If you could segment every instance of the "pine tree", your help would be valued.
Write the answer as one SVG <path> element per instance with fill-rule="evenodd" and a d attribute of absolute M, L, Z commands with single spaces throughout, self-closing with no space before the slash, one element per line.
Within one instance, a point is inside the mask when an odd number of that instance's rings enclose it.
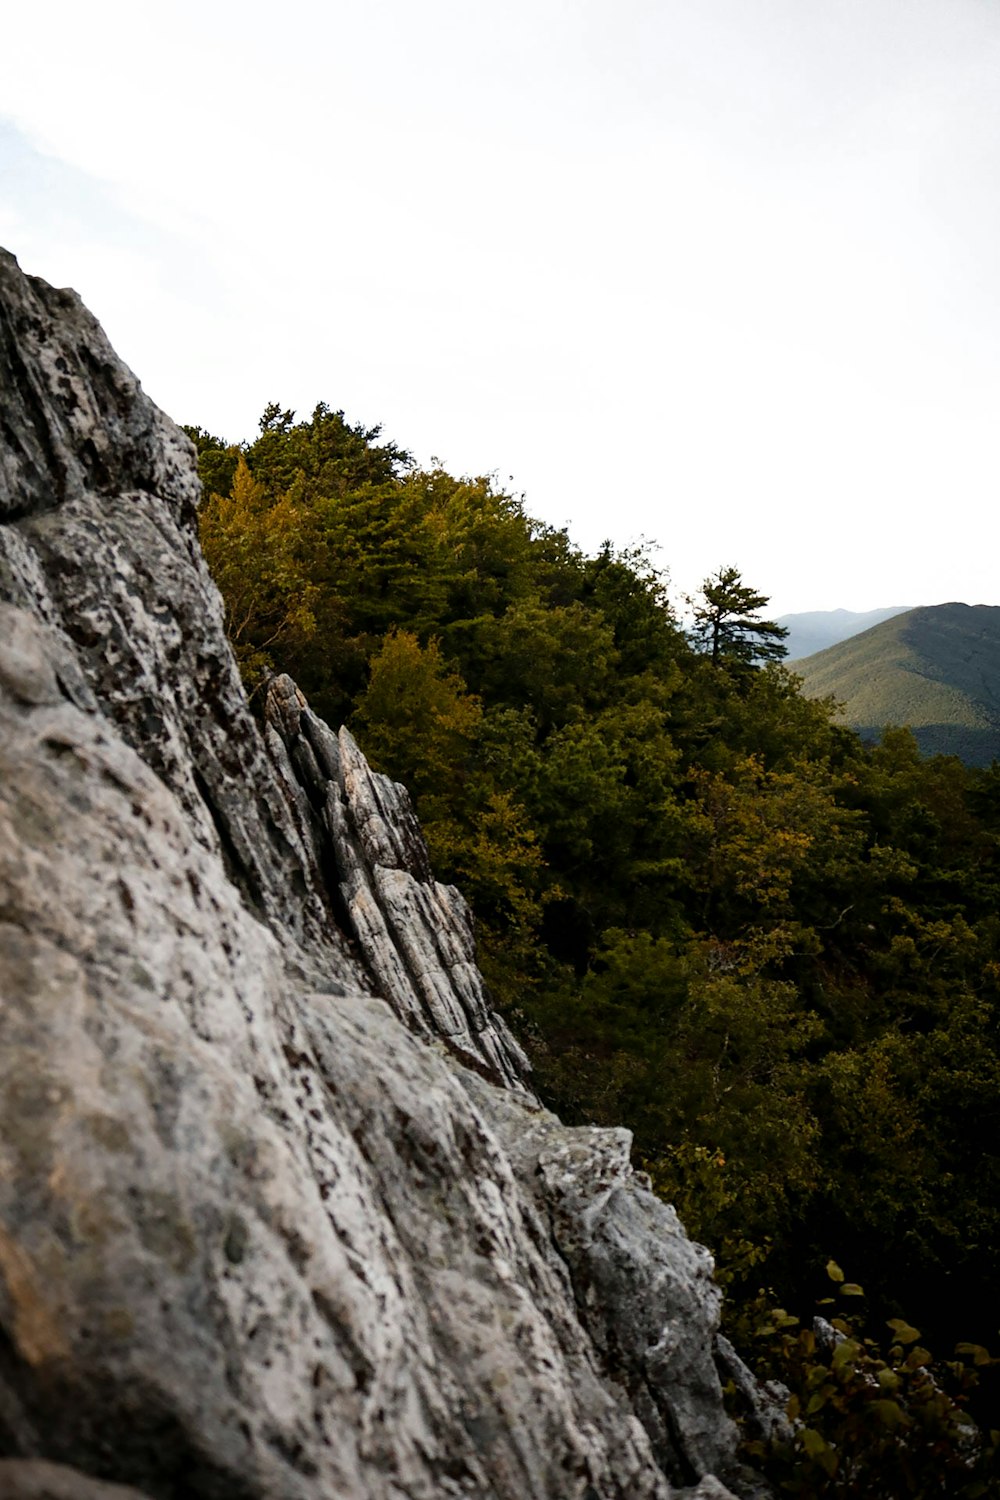
<path fill-rule="evenodd" d="M 700 598 L 704 601 L 694 608 L 693 638 L 699 649 L 710 655 L 714 666 L 733 662 L 749 665 L 780 660 L 787 652 L 782 642 L 787 633 L 786 627 L 759 618 L 759 613 L 769 602 L 767 597 L 744 584 L 738 568 L 727 566 L 703 582 Z"/>

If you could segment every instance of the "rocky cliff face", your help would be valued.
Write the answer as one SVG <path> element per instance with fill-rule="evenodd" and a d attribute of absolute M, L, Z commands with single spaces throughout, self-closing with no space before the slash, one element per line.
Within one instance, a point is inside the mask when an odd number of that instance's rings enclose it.
<path fill-rule="evenodd" d="M 354 742 L 318 721 L 287 678 L 272 684 L 264 736 L 251 718 L 222 632 L 220 603 L 196 545 L 197 480 L 187 440 L 147 399 L 75 296 L 26 277 L 0 254 L 0 1465 L 0 1495 L 102 1500 L 139 1493 L 155 1500 L 530 1500 L 663 1500 L 684 1486 L 705 1497 L 753 1491 L 734 1466 L 734 1429 L 722 1409 L 715 1340 L 718 1301 L 708 1257 L 629 1169 L 627 1131 L 565 1128 L 533 1100 L 519 1048 L 491 1009 L 475 964 L 470 917 L 458 892 L 434 882 L 405 791 L 370 771 Z"/>

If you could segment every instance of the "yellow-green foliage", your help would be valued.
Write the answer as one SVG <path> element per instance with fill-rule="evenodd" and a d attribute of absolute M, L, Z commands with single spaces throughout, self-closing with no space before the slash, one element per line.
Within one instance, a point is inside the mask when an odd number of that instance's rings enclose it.
<path fill-rule="evenodd" d="M 481 701 L 469 692 L 460 675 L 448 669 L 436 637 L 423 646 L 413 632 L 391 628 L 369 662 L 370 674 L 366 688 L 358 697 L 354 723 L 376 761 L 407 786 L 413 796 L 422 801 L 440 794 L 452 778 L 467 778 L 482 719 Z"/>
<path fill-rule="evenodd" d="M 316 607 L 321 588 L 315 577 L 315 530 L 312 514 L 287 493 L 273 499 L 253 477 L 244 456 L 239 454 L 230 492 L 225 497 L 214 492 L 205 499 L 200 512 L 200 540 L 206 559 L 223 596 L 226 609 L 226 630 L 248 685 L 254 689 L 266 673 L 316 634 Z"/>
<path fill-rule="evenodd" d="M 728 568 L 720 631 L 690 642 L 668 605 L 665 583 L 642 548 L 587 556 L 490 480 L 415 469 L 401 449 L 321 405 L 304 423 L 272 405 L 254 442 L 235 448 L 194 428 L 207 488 L 201 519 L 206 553 L 224 595 L 230 634 L 251 688 L 270 670 L 290 670 L 321 714 L 350 722 L 375 764 L 411 787 L 440 875 L 460 882 L 475 907 L 489 982 L 531 1047 L 544 1094 L 573 1120 L 630 1125 L 653 1178 L 721 1258 L 734 1308 L 765 1272 L 785 1300 L 804 1306 L 830 1253 L 853 1264 L 885 1317 L 906 1306 L 940 1338 L 992 1339 L 1000 1314 L 1000 771 L 971 772 L 956 759 L 923 757 L 908 730 L 893 730 L 872 750 L 832 720 L 830 704 L 804 699 L 797 679 L 751 647 L 780 652 L 780 637 L 757 628 L 765 601 Z"/>

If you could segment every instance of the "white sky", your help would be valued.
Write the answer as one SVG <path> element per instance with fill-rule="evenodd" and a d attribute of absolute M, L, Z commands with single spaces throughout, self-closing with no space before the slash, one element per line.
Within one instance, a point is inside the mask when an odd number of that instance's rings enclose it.
<path fill-rule="evenodd" d="M 77 287 L 153 397 L 173 415 L 235 440 L 251 436 L 269 399 L 307 414 L 319 398 L 458 473 L 494 472 L 584 547 L 655 537 L 678 590 L 691 590 L 718 565 L 732 563 L 782 611 L 940 602 L 1000 603 L 1000 443 L 1000 4 L 995 0 L 503 0 L 172 1 L 36 0 L 5 10 L 0 61 L 0 240 L 30 272 Z"/>

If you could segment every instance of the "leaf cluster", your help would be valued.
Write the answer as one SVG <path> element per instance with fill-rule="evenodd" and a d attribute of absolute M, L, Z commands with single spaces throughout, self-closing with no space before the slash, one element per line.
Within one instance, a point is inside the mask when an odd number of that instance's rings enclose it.
<path fill-rule="evenodd" d="M 806 1328 L 763 1291 L 743 1309 L 740 1321 L 744 1340 L 753 1348 L 759 1370 L 770 1378 L 769 1390 L 784 1401 L 784 1418 L 762 1435 L 756 1422 L 737 1411 L 749 1430 L 743 1452 L 785 1494 L 816 1500 L 873 1497 L 974 1500 L 1000 1493 L 1000 1431 L 978 1425 L 969 1412 L 984 1373 L 998 1364 L 984 1347 L 960 1342 L 952 1360 L 939 1360 L 922 1344 L 919 1330 L 900 1317 L 886 1320 L 886 1337 L 865 1335 L 863 1318 L 835 1311 L 830 1321 L 820 1315 Z M 839 1266 L 831 1260 L 827 1268 L 840 1296 L 861 1301 L 862 1287 L 845 1281 Z"/>

